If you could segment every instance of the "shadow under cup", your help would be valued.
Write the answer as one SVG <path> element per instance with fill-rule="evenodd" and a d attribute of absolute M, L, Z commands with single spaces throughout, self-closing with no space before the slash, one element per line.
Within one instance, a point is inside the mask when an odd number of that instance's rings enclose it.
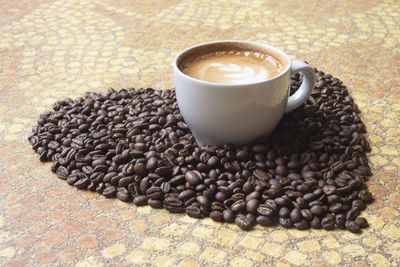
<path fill-rule="evenodd" d="M 288 101 L 288 93 L 290 81 L 290 73 L 291 62 L 288 56 L 283 52 L 270 46 L 252 42 L 242 41 L 218 41 L 198 45 L 188 48 L 179 53 L 174 62 L 175 90 L 179 107 L 182 115 L 192 132 L 199 146 L 204 145 L 243 144 L 250 143 L 258 137 L 268 135 L 276 126 L 283 115 Z M 231 51 L 231 50 L 254 51 L 269 55 L 280 62 L 284 66 L 282 72 L 272 78 L 256 82 L 241 84 L 232 84 L 214 83 L 196 79 L 187 75 L 182 71 L 185 64 L 194 60 L 200 56 L 221 51 Z"/>

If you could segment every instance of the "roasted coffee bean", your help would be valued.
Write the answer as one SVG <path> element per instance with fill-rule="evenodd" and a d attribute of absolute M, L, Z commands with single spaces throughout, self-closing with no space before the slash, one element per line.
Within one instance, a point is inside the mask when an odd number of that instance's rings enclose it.
<path fill-rule="evenodd" d="M 104 196 L 110 198 L 110 197 L 114 197 L 116 195 L 117 189 L 115 186 L 109 186 L 105 188 L 102 193 Z"/>
<path fill-rule="evenodd" d="M 66 180 L 68 177 L 69 172 L 68 172 L 67 168 L 66 168 L 62 166 L 58 167 L 58 168 L 56 172 L 57 176 L 61 179 Z"/>
<path fill-rule="evenodd" d="M 279 213 L 278 213 L 280 217 L 287 218 L 291 217 L 290 216 L 291 210 L 290 212 L 289 208 L 285 207 L 283 207 L 279 209 Z"/>
<path fill-rule="evenodd" d="M 246 203 L 246 208 L 247 212 L 252 213 L 256 213 L 257 211 L 258 206 L 259 202 L 258 200 L 253 198 L 253 199 L 248 200 Z"/>
<path fill-rule="evenodd" d="M 311 213 L 316 216 L 321 216 L 325 214 L 326 213 L 323 207 L 319 205 L 313 205 L 310 209 Z"/>
<path fill-rule="evenodd" d="M 246 205 L 246 204 L 245 200 L 241 199 L 238 200 L 231 205 L 231 210 L 235 212 L 239 212 L 243 210 Z"/>
<path fill-rule="evenodd" d="M 298 222 L 294 223 L 294 227 L 298 230 L 304 230 L 309 228 L 309 222 L 306 220 L 304 219 Z"/>
<path fill-rule="evenodd" d="M 196 206 L 191 205 L 186 208 L 186 214 L 191 217 L 196 218 L 201 218 L 202 216 L 200 208 Z"/>
<path fill-rule="evenodd" d="M 152 187 L 146 190 L 146 196 L 150 199 L 154 200 L 158 200 L 162 198 L 163 197 L 163 193 L 161 188 L 159 187 Z"/>
<path fill-rule="evenodd" d="M 207 207 L 210 205 L 209 199 L 204 195 L 200 195 L 196 197 L 196 199 L 202 206 Z"/>
<path fill-rule="evenodd" d="M 160 187 L 164 193 L 169 193 L 169 192 L 171 188 L 170 183 L 168 182 L 163 182 L 160 186 Z"/>
<path fill-rule="evenodd" d="M 262 216 L 272 217 L 274 213 L 274 210 L 269 206 L 264 204 L 260 204 L 257 209 L 258 214 Z"/>
<path fill-rule="evenodd" d="M 187 173 L 186 171 L 185 177 L 187 181 L 188 182 L 192 185 L 197 185 L 202 181 L 201 174 L 196 171 L 188 171 Z"/>
<path fill-rule="evenodd" d="M 235 218 L 234 212 L 230 209 L 225 209 L 223 212 L 223 218 L 225 222 L 234 222 Z"/>
<path fill-rule="evenodd" d="M 133 199 L 133 203 L 138 206 L 147 205 L 148 201 L 148 200 L 147 196 L 141 195 L 143 196 L 138 196 Z"/>
<path fill-rule="evenodd" d="M 96 191 L 108 197 L 116 197 L 123 201 L 132 201 L 139 206 L 147 204 L 155 208 L 163 207 L 172 212 L 187 212 L 190 216 L 199 218 L 210 216 L 217 221 L 233 222 L 239 216 L 239 223 L 247 228 L 257 222 L 265 226 L 277 221 L 285 227 L 294 227 L 301 230 L 309 227 L 331 229 L 335 223 L 338 228 L 345 228 L 346 219 L 351 228 L 353 223 L 360 228 L 368 225 L 367 221 L 357 216 L 373 199 L 364 182 L 371 172 L 365 152 L 371 149 L 364 135 L 365 127 L 358 116 L 359 111 L 345 88 L 339 80 L 317 71 L 317 85 L 310 100 L 291 113 L 285 114 L 278 126 L 268 138 L 259 138 L 249 145 L 239 146 L 230 145 L 198 147 L 178 108 L 174 91 L 169 90 L 161 91 L 150 89 L 124 89 L 118 92 L 112 89 L 102 93 L 86 93 L 82 98 L 60 100 L 53 107 L 53 111 L 42 114 L 28 138 L 32 147 L 40 156 L 41 161 L 53 161 L 51 169 L 58 177 L 79 188 Z M 297 73 L 292 78 L 290 92 L 294 93 L 301 82 Z"/>
<path fill-rule="evenodd" d="M 168 177 L 170 174 L 172 170 L 173 169 L 169 166 L 161 166 L 163 167 L 158 167 L 155 171 L 155 173 L 159 175 L 160 176 L 164 177 Z"/>
<path fill-rule="evenodd" d="M 85 189 L 90 183 L 90 179 L 86 176 L 76 181 L 73 185 L 79 189 Z"/>
<path fill-rule="evenodd" d="M 180 200 L 178 198 L 172 197 L 167 197 L 164 201 L 164 207 L 169 211 L 173 213 L 181 213 L 185 211 L 184 207 L 184 203 Z"/>
<path fill-rule="evenodd" d="M 250 230 L 252 228 L 252 224 L 250 220 L 244 215 L 242 214 L 238 214 L 235 220 L 235 224 L 239 226 L 241 229 L 246 230 Z"/>
<path fill-rule="evenodd" d="M 355 219 L 355 223 L 360 227 L 358 228 L 365 228 L 369 226 L 369 225 L 366 219 L 362 217 L 358 217 Z"/>
<path fill-rule="evenodd" d="M 210 218 L 215 221 L 220 222 L 224 220 L 223 215 L 221 211 L 212 211 L 210 214 Z"/>
<path fill-rule="evenodd" d="M 297 208 L 293 209 L 290 213 L 290 220 L 294 223 L 298 222 L 302 220 L 302 217 L 301 212 L 299 208 Z"/>
<path fill-rule="evenodd" d="M 179 192 L 178 198 L 183 201 L 185 201 L 190 198 L 195 196 L 196 195 L 195 191 L 188 189 L 189 190 L 185 190 L 180 193 Z"/>
<path fill-rule="evenodd" d="M 293 225 L 292 221 L 288 218 L 286 218 L 280 217 L 279 220 L 279 224 L 284 227 L 287 228 L 291 228 Z"/>
<path fill-rule="evenodd" d="M 148 205 L 152 207 L 153 208 L 154 208 L 158 209 L 163 207 L 163 202 L 161 200 L 155 199 L 148 199 Z"/>
<path fill-rule="evenodd" d="M 311 227 L 315 229 L 321 229 L 321 220 L 320 218 L 315 216 L 311 221 L 310 224 Z"/>
<path fill-rule="evenodd" d="M 354 221 L 352 220 L 354 220 L 359 216 L 360 212 L 356 207 L 354 207 L 350 209 L 346 214 L 346 220 Z"/>
<path fill-rule="evenodd" d="M 337 227 L 341 229 L 345 229 L 346 228 L 345 225 L 345 215 L 343 214 L 337 214 L 336 216 L 335 214 L 335 219 Z"/>
<path fill-rule="evenodd" d="M 312 220 L 313 216 L 310 210 L 308 209 L 302 209 L 300 212 L 303 218 L 309 221 Z"/>
<path fill-rule="evenodd" d="M 259 215 L 261 216 L 257 216 L 256 221 L 256 222 L 262 226 L 269 226 L 273 225 L 273 221 L 268 217 L 264 216 Z"/>
<path fill-rule="evenodd" d="M 333 230 L 335 225 L 335 217 L 333 215 L 329 214 L 327 214 L 321 221 L 321 227 L 326 230 Z"/>
<path fill-rule="evenodd" d="M 343 210 L 343 204 L 341 203 L 334 203 L 336 204 L 332 204 L 329 208 L 329 211 L 332 213 L 336 214 L 342 212 Z"/>
<path fill-rule="evenodd" d="M 118 188 L 116 195 L 119 200 L 120 198 L 120 200 L 125 202 L 129 201 L 130 197 L 129 198 L 129 193 L 127 189 L 123 187 L 119 187 L 121 188 Z"/>
<path fill-rule="evenodd" d="M 256 225 L 257 224 L 256 219 L 256 215 L 249 213 L 247 215 L 246 213 L 246 218 L 248 219 L 252 226 Z"/>
<path fill-rule="evenodd" d="M 74 185 L 74 184 L 79 178 L 77 174 L 72 174 L 68 176 L 67 180 L 66 180 L 69 185 Z"/>
<path fill-rule="evenodd" d="M 361 233 L 360 227 L 358 225 L 355 221 L 346 221 L 345 224 L 346 230 L 347 228 L 350 232 L 355 233 Z"/>
<path fill-rule="evenodd" d="M 360 211 L 365 209 L 366 205 L 365 205 L 364 201 L 356 199 L 357 200 L 353 200 L 352 203 L 352 208 L 355 208 Z"/>

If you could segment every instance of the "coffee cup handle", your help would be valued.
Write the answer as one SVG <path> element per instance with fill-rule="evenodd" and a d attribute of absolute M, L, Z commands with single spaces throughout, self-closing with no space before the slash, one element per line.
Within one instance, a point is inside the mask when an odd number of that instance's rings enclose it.
<path fill-rule="evenodd" d="M 314 88 L 316 82 L 315 73 L 314 69 L 304 62 L 293 60 L 291 67 L 291 75 L 301 72 L 303 75 L 303 80 L 300 87 L 293 95 L 289 97 L 285 113 L 291 112 L 292 111 L 304 103 L 309 97 L 311 93 Z"/>

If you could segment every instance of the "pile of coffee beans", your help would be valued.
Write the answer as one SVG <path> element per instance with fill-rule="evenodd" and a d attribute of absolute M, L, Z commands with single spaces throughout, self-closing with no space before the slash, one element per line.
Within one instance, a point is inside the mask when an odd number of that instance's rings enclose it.
<path fill-rule="evenodd" d="M 269 137 L 260 138 L 250 145 L 198 146 L 180 113 L 173 90 L 134 89 L 110 90 L 103 93 L 90 92 L 74 100 L 68 98 L 58 101 L 52 106 L 53 110 L 40 116 L 29 137 L 30 142 L 42 161 L 52 161 L 51 169 L 59 178 L 80 189 L 95 191 L 109 198 L 113 197 L 139 205 L 149 205 L 154 208 L 164 208 L 173 213 L 184 213 L 195 218 L 209 217 L 215 221 L 236 223 L 241 229 L 248 230 L 257 224 L 264 226 L 277 225 L 301 230 L 310 228 L 331 230 L 335 227 L 357 233 L 369 223 L 359 215 L 373 199 L 365 184 L 366 179 L 371 173 L 366 154 L 370 149 L 365 133 L 365 127 L 358 115 L 359 111 L 348 91 L 341 81 L 316 69 L 317 84 L 309 100 L 299 108 L 284 116 L 277 128 Z M 291 93 L 297 90 L 302 78 L 296 74 L 292 78 Z"/>

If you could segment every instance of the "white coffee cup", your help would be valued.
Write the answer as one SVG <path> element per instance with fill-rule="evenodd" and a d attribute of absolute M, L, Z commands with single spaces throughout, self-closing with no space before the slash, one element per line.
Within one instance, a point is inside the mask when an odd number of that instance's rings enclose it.
<path fill-rule="evenodd" d="M 268 45 L 249 41 L 229 40 L 223 40 L 199 44 L 183 50 L 176 57 L 173 64 L 175 81 L 175 88 L 177 100 L 181 113 L 199 145 L 245 144 L 251 142 L 258 137 L 269 135 L 277 125 L 285 112 L 289 112 L 297 108 L 307 100 L 315 85 L 315 71 L 307 64 L 296 60 L 291 61 L 287 54 L 280 50 Z M 281 61 L 285 67 L 281 73 L 274 77 L 262 81 L 244 84 L 229 84 L 215 83 L 199 80 L 186 75 L 180 68 L 181 61 L 189 54 L 193 54 L 197 51 L 206 51 L 214 46 L 233 45 L 243 46 L 269 54 Z M 303 74 L 303 82 L 295 94 L 289 97 L 290 76 L 299 72 Z"/>

